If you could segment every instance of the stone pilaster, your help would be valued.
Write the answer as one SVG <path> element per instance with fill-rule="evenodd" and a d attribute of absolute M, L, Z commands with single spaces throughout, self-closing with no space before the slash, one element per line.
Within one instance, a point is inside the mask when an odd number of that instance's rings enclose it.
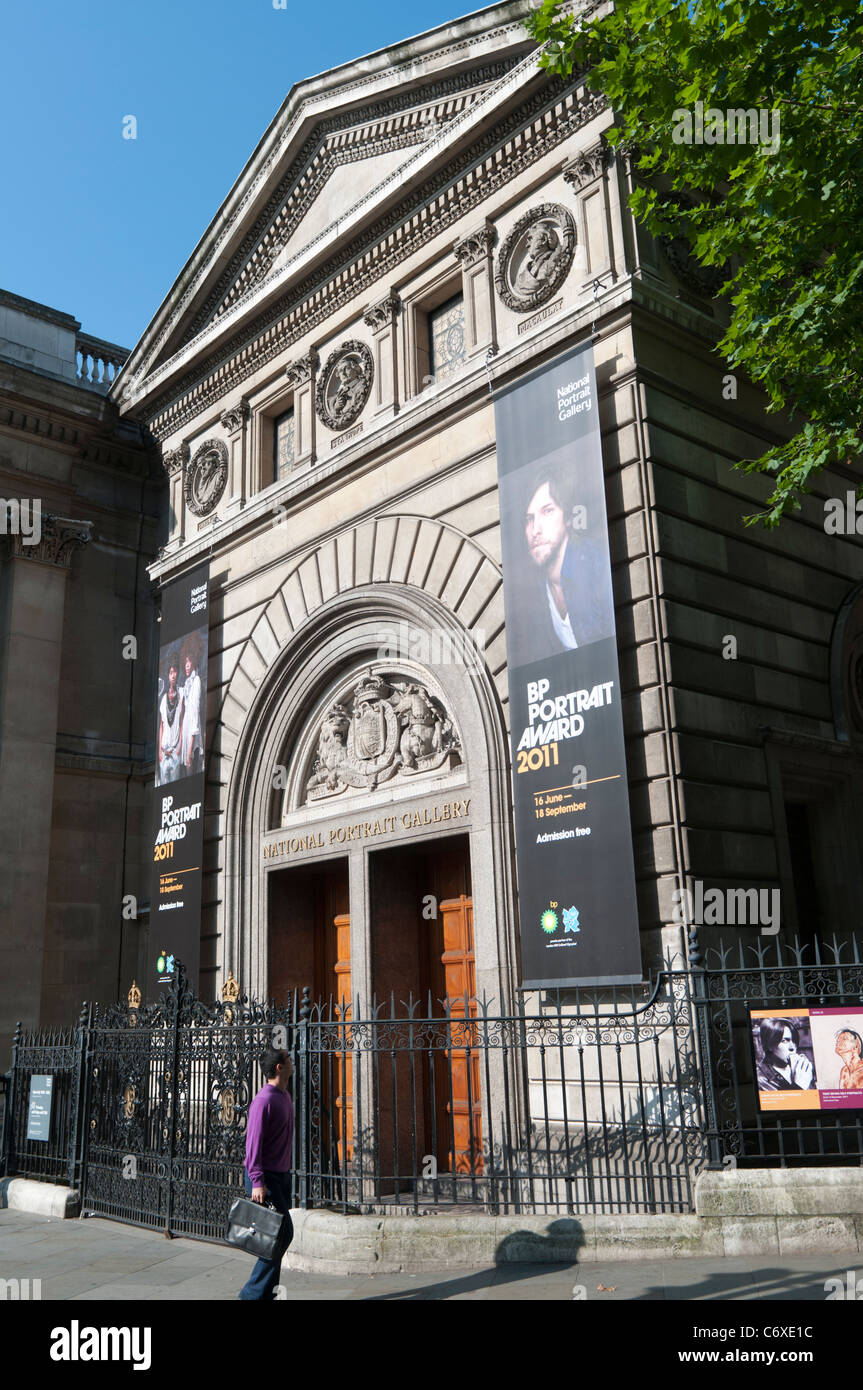
<path fill-rule="evenodd" d="M 162 460 L 163 468 L 169 479 L 170 497 L 170 540 L 178 545 L 182 543 L 185 537 L 185 471 L 189 461 L 190 452 L 188 444 L 182 444 L 178 448 L 164 453 Z"/>
<path fill-rule="evenodd" d="M 295 444 L 295 464 L 316 461 L 316 431 L 314 402 L 317 370 L 319 363 L 318 353 L 313 348 L 304 356 L 296 360 L 286 368 L 286 379 L 293 389 Z"/>
<path fill-rule="evenodd" d="M 249 465 L 249 424 L 251 413 L 248 400 L 244 396 L 236 404 L 222 413 L 219 420 L 228 438 L 230 464 L 226 497 L 226 515 L 240 509 L 245 503 L 250 493 L 251 480 L 248 475 Z"/>
<path fill-rule="evenodd" d="M 372 401 L 375 415 L 391 410 L 397 415 L 399 408 L 397 336 L 396 331 L 397 319 L 402 307 L 399 296 L 391 291 L 384 299 L 366 308 L 363 317 L 366 324 L 372 331 L 373 336 L 372 349 L 374 365 L 374 373 Z"/>
<path fill-rule="evenodd" d="M 583 254 L 582 269 L 585 279 L 593 281 L 608 275 L 611 281 L 617 279 L 608 180 L 612 151 L 601 141 L 577 155 L 563 167 L 563 177 L 575 193 L 578 207 L 578 238 Z"/>
<path fill-rule="evenodd" d="M 487 221 L 456 242 L 452 251 L 462 267 L 465 309 L 465 328 L 468 357 L 487 350 L 497 351 L 497 341 L 493 278 L 492 254 L 495 238 L 495 230 L 491 223 Z"/>
<path fill-rule="evenodd" d="M 3 602 L 0 608 L 0 844 L 4 864 L 0 879 L 0 921 L 10 927 L 0 945 L 0 973 L 4 982 L 0 995 L 0 1037 L 11 1033 L 17 1020 L 30 1027 L 38 1025 L 42 992 L 59 704 L 60 700 L 66 584 L 74 553 L 90 541 L 93 523 L 44 514 L 38 543 L 31 546 L 15 535 L 0 568 Z M 109 660 L 112 654 L 103 652 L 100 659 Z"/>

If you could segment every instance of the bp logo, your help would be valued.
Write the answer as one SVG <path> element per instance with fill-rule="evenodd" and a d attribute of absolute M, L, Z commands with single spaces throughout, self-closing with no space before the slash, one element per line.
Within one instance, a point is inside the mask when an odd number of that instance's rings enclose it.
<path fill-rule="evenodd" d="M 541 915 L 540 924 L 543 932 L 549 935 L 554 934 L 558 928 L 560 921 L 558 913 L 559 903 L 552 899 Z M 575 906 L 562 908 L 563 925 L 565 934 L 576 934 L 580 932 L 579 911 Z"/>
<path fill-rule="evenodd" d="M 174 968 L 174 956 L 163 950 L 157 959 L 156 966 L 157 974 L 161 976 L 173 974 Z"/>
<path fill-rule="evenodd" d="M 552 903 L 541 915 L 540 923 L 543 931 L 548 934 L 553 934 L 556 930 L 558 926 L 558 917 L 557 913 L 554 909 L 558 904 Z"/>

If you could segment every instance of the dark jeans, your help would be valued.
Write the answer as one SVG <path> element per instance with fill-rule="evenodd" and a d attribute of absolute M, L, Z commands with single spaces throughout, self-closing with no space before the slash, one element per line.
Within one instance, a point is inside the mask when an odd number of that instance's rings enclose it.
<path fill-rule="evenodd" d="M 278 1281 L 282 1258 L 293 1237 L 293 1227 L 289 1213 L 290 1205 L 290 1173 L 264 1170 L 264 1182 L 268 1192 L 268 1199 L 277 1210 L 288 1215 L 281 1238 L 271 1261 L 258 1259 L 250 1276 L 239 1295 L 240 1300 L 250 1301 L 255 1300 L 272 1301 L 274 1297 L 273 1291 Z M 248 1172 L 244 1169 L 244 1183 L 247 1196 L 251 1197 L 252 1185 Z"/>

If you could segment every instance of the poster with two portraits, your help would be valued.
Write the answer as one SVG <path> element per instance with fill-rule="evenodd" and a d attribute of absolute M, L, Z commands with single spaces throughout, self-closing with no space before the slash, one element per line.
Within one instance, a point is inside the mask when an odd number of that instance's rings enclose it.
<path fill-rule="evenodd" d="M 840 1006 L 821 1008 L 772 1009 L 750 1010 L 750 1028 L 754 1065 L 755 1084 L 761 1111 L 863 1109 L 863 1006 Z"/>
<path fill-rule="evenodd" d="M 159 659 L 155 711 L 156 760 L 152 844 L 150 939 L 153 972 L 147 976 L 148 998 L 170 978 L 173 958 L 181 960 L 193 985 L 198 982 L 202 880 L 208 625 L 209 564 L 204 564 L 165 586 L 162 592 Z"/>
<path fill-rule="evenodd" d="M 495 394 L 495 404 L 522 975 L 524 988 L 640 982 L 642 973 L 597 395 L 592 346 L 587 345 L 558 358 Z"/>

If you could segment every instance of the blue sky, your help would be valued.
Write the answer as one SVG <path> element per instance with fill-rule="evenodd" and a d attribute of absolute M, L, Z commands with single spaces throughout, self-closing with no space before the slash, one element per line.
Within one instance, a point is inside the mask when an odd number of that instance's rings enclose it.
<path fill-rule="evenodd" d="M 82 0 L 8 0 L 2 20 L 3 68 L 0 84 L 0 149 L 3 189 L 0 222 L 0 287 L 74 314 L 87 332 L 131 348 L 139 338 L 294 82 L 480 8 L 468 0 L 380 0 L 376 5 L 339 0 L 321 4 L 287 0 L 287 9 L 275 9 L 271 0 Z M 123 118 L 136 116 L 137 139 L 123 139 Z"/>

